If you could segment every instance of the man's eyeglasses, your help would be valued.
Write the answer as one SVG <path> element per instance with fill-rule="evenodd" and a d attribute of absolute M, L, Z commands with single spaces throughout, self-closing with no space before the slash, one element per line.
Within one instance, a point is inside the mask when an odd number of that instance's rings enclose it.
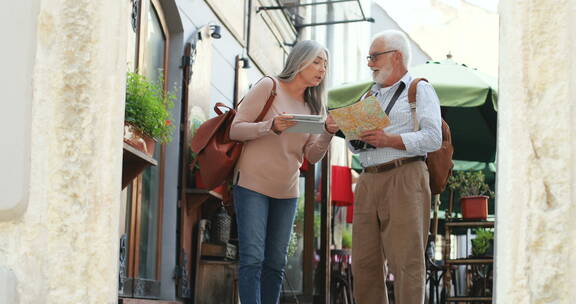
<path fill-rule="evenodd" d="M 398 50 L 389 50 L 387 51 L 380 52 L 372 54 L 371 54 L 366 57 L 367 59 L 368 60 L 374 62 L 376 61 L 378 56 L 383 54 L 392 53 L 390 52 L 395 52 Z"/>

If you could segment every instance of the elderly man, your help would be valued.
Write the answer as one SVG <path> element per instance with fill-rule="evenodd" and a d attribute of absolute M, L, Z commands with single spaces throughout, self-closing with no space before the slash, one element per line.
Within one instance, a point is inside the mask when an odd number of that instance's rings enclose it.
<path fill-rule="evenodd" d="M 368 65 L 372 71 L 374 84 L 364 98 L 371 95 L 379 101 L 383 110 L 389 113 L 391 124 L 384 129 L 365 131 L 361 136 L 361 141 L 355 140 L 348 142 L 352 151 L 358 154 L 364 169 L 357 184 L 353 226 L 353 258 L 354 294 L 358 304 L 373 304 L 388 303 L 385 280 L 389 270 L 393 274 L 395 300 L 396 304 L 424 304 L 425 284 L 425 253 L 429 224 L 431 194 L 427 167 L 424 161 L 427 153 L 440 149 L 442 138 L 439 100 L 432 86 L 424 81 L 417 84 L 416 116 L 420 126 L 419 130 L 414 130 L 408 96 L 408 89 L 413 79 L 407 70 L 410 59 L 410 45 L 405 35 L 400 31 L 388 30 L 376 35 L 369 50 Z"/>

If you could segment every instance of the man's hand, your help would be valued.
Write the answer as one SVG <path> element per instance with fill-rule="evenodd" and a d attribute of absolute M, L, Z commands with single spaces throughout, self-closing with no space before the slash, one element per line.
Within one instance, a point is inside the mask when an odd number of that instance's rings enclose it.
<path fill-rule="evenodd" d="M 329 133 L 334 134 L 339 131 L 339 127 L 334 120 L 330 114 L 329 114 L 325 122 L 325 128 Z"/>
<path fill-rule="evenodd" d="M 361 133 L 360 139 L 365 142 L 371 145 L 379 148 L 386 147 L 390 147 L 402 150 L 406 149 L 400 135 L 393 134 L 387 133 L 380 129 L 375 129 L 373 130 L 365 131 Z"/>

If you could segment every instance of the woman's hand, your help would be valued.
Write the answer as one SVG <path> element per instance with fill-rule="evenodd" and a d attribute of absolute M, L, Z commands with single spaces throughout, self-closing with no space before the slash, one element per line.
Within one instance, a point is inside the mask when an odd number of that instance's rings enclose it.
<path fill-rule="evenodd" d="M 274 117 L 274 118 L 272 126 L 272 130 L 277 134 L 281 133 L 285 130 L 297 124 L 296 123 L 296 122 L 290 120 L 294 117 L 290 115 L 283 115 L 285 114 Z"/>
<path fill-rule="evenodd" d="M 325 128 L 329 133 L 334 134 L 339 131 L 339 127 L 334 120 L 330 114 L 329 113 L 325 122 Z"/>

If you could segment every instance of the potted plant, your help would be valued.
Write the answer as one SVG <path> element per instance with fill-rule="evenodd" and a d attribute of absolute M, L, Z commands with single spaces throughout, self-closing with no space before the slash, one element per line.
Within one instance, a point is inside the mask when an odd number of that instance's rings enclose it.
<path fill-rule="evenodd" d="M 352 233 L 350 229 L 344 229 L 342 233 L 342 248 L 345 249 L 350 250 L 352 247 Z"/>
<path fill-rule="evenodd" d="M 125 116 L 124 141 L 138 149 L 144 151 L 147 155 L 152 156 L 156 142 L 165 143 L 170 141 L 174 127 L 171 122 L 171 116 L 169 110 L 174 106 L 175 95 L 164 91 L 162 83 L 162 79 L 157 83 L 151 81 L 144 76 L 136 73 L 127 72 Z"/>
<path fill-rule="evenodd" d="M 449 179 L 449 189 L 459 192 L 462 215 L 463 219 L 486 219 L 488 214 L 488 200 L 493 194 L 489 187 L 485 182 L 484 174 L 480 171 L 456 171 Z"/>
<path fill-rule="evenodd" d="M 493 256 L 493 247 L 494 233 L 492 229 L 474 229 L 474 233 L 476 236 L 472 241 L 472 254 L 477 257 L 486 256 Z"/>

